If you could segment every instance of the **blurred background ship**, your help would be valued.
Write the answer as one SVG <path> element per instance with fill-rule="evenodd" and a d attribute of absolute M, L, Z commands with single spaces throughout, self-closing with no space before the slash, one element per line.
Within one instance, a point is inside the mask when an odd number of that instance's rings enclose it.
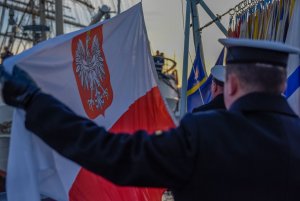
<path fill-rule="evenodd" d="M 17 54 L 39 42 L 56 36 L 57 32 L 64 33 L 68 33 L 77 30 L 104 19 L 107 19 L 130 7 L 136 3 L 135 0 L 108 0 L 93 1 L 87 0 L 60 0 L 2 0 L 0 3 L 0 50 L 3 50 L 4 46 L 7 46 L 12 53 Z M 64 30 L 57 30 L 60 28 Z"/>

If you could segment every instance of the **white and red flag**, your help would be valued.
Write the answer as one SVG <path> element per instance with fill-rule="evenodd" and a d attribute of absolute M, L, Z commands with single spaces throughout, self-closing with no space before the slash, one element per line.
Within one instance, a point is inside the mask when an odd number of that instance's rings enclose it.
<path fill-rule="evenodd" d="M 44 92 L 51 94 L 63 102 L 79 115 L 87 117 L 98 124 L 113 132 L 125 131 L 131 133 L 139 129 L 144 129 L 150 132 L 174 127 L 175 123 L 168 110 L 157 86 L 155 71 L 148 44 L 141 4 L 139 4 L 110 20 L 89 27 L 79 31 L 57 37 L 39 44 L 33 48 L 5 61 L 4 66 L 9 72 L 15 64 L 28 72 L 34 79 Z M 9 201 L 40 201 L 40 193 L 60 201 L 160 201 L 163 189 L 124 187 L 119 187 L 100 177 L 84 169 L 59 155 L 39 139 L 24 128 L 24 111 L 16 110 L 14 115 L 9 155 L 7 185 L 8 197 Z"/>

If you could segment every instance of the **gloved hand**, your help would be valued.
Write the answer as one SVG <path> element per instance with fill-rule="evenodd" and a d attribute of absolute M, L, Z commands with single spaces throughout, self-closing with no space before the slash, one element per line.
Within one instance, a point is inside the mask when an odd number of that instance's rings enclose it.
<path fill-rule="evenodd" d="M 29 106 L 30 102 L 35 95 L 40 91 L 39 87 L 36 84 L 27 73 L 16 66 L 15 66 L 13 70 L 13 74 L 11 75 L 6 72 L 2 66 L 0 66 L 0 81 L 3 85 L 2 92 L 3 99 L 5 103 L 11 106 L 23 109 L 25 109 Z"/>

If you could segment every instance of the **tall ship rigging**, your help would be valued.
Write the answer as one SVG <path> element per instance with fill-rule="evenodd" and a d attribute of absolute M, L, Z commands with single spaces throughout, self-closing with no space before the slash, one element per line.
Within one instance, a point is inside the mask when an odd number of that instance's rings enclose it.
<path fill-rule="evenodd" d="M 87 26 L 92 22 L 93 23 L 97 22 L 96 20 L 106 19 L 130 7 L 135 4 L 134 0 L 121 1 L 117 0 L 116 1 L 110 0 L 93 1 L 87 0 L 66 0 L 62 2 L 62 0 L 5 0 L 0 2 L 0 49 L 2 50 L 6 45 L 12 53 L 16 54 L 21 52 L 25 49 L 32 47 L 33 45 L 46 39 L 55 37 L 57 33 L 62 34 L 72 32 Z"/>

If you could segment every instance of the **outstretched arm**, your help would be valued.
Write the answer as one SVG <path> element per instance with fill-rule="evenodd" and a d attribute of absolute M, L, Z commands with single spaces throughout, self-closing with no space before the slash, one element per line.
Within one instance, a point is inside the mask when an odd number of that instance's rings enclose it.
<path fill-rule="evenodd" d="M 40 93 L 33 100 L 27 110 L 26 117 L 26 127 L 37 135 L 58 152 L 64 156 L 76 162 L 85 168 L 110 180 L 118 184 L 124 185 L 164 187 L 172 188 L 181 186 L 188 180 L 192 173 L 194 165 L 193 163 L 196 153 L 196 142 L 195 135 L 191 134 L 188 128 L 183 125 L 176 129 L 171 130 L 158 135 L 150 135 L 143 131 L 139 131 L 132 135 L 126 134 L 115 134 L 107 132 L 104 128 L 98 126 L 89 120 L 76 115 L 69 109 L 51 96 Z"/>
<path fill-rule="evenodd" d="M 98 126 L 89 120 L 78 116 L 65 105 L 53 97 L 42 93 L 30 78 L 24 71 L 17 69 L 13 76 L 4 79 L 3 95 L 6 103 L 10 105 L 24 109 L 26 112 L 26 127 L 42 139 L 54 149 L 64 156 L 78 163 L 83 167 L 116 183 L 122 185 L 146 186 L 175 188 L 179 188 L 187 182 L 191 176 L 194 168 L 194 163 L 197 151 L 196 146 L 197 141 L 196 136 L 187 125 L 187 120 L 183 120 L 182 124 L 177 128 L 163 133 L 159 135 L 150 135 L 143 131 L 136 132 L 134 135 L 125 134 L 113 134 L 108 132 L 103 128 Z M 15 76 L 19 76 L 18 80 Z"/>

